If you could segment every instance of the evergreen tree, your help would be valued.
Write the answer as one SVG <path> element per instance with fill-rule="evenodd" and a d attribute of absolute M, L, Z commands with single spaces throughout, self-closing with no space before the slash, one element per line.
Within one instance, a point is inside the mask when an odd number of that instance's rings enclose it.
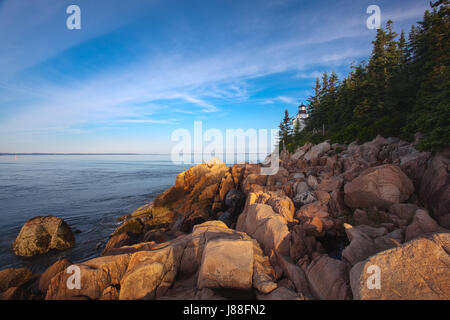
<path fill-rule="evenodd" d="M 285 115 L 282 121 L 279 126 L 279 144 L 281 148 L 284 146 L 289 144 L 293 135 L 292 122 L 292 120 L 287 109 L 285 111 Z"/>
<path fill-rule="evenodd" d="M 340 82 L 335 73 L 324 73 L 321 80 L 316 79 L 313 95 L 308 99 L 310 116 L 303 131 L 299 132 L 297 127 L 293 135 L 289 114 L 285 111 L 285 117 L 280 125 L 280 140 L 293 147 L 309 141 L 316 143 L 324 139 L 322 128 L 326 129 L 325 138 L 338 142 L 348 143 L 357 139 L 361 142 L 373 139 L 378 133 L 384 136 L 398 136 L 411 141 L 417 131 L 425 135 L 419 148 L 436 151 L 449 146 L 450 126 L 450 0 L 441 0 L 431 4 L 431 10 L 424 13 L 423 21 L 412 27 L 407 40 L 403 31 L 398 35 L 393 29 L 393 21 L 388 21 L 385 28 L 377 30 L 370 59 L 367 64 L 363 62 L 357 65 L 352 65 L 350 74 Z"/>

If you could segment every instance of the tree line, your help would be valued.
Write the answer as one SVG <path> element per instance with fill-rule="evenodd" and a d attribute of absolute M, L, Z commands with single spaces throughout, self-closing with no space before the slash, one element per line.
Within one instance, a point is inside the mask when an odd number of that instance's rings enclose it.
<path fill-rule="evenodd" d="M 411 142 L 417 132 L 422 134 L 418 148 L 422 150 L 439 151 L 450 145 L 450 72 L 449 68 L 450 52 L 450 0 L 441 0 L 430 4 L 431 8 L 424 13 L 423 21 L 413 25 L 407 39 L 403 31 L 399 34 L 393 31 L 393 21 L 387 21 L 385 28 L 378 29 L 369 61 L 351 66 L 352 71 L 342 80 L 334 73 L 324 73 L 321 79 L 317 78 L 312 96 L 307 99 L 310 113 L 303 131 L 293 128 L 292 121 L 287 110 L 279 128 L 280 147 L 285 146 L 291 151 L 307 142 L 317 143 L 326 139 L 332 142 L 348 143 L 357 139 L 360 143 L 371 140 L 379 134 L 385 137 L 399 137 Z"/>

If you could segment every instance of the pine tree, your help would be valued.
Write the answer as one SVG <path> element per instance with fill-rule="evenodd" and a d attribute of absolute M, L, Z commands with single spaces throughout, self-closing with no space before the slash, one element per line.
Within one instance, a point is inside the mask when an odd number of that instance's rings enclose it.
<path fill-rule="evenodd" d="M 450 145 L 450 6 L 450 0 L 441 0 L 430 4 L 433 10 L 424 12 L 423 21 L 412 27 L 407 40 L 403 31 L 398 35 L 393 29 L 393 21 L 387 21 L 385 29 L 378 29 L 369 61 L 351 66 L 352 72 L 340 82 L 336 74 L 323 73 L 321 81 L 317 78 L 313 94 L 308 100 L 310 115 L 305 128 L 300 134 L 296 129 L 293 136 L 289 131 L 290 125 L 288 113 L 280 126 L 280 136 L 292 146 L 307 141 L 316 142 L 323 140 L 322 127 L 326 127 L 325 138 L 335 141 L 347 143 L 358 139 L 362 142 L 372 139 L 378 134 L 385 136 L 398 136 L 411 141 L 417 131 L 425 135 L 419 147 L 423 149 L 437 151 Z"/>
<path fill-rule="evenodd" d="M 292 124 L 292 120 L 287 109 L 285 111 L 285 115 L 282 121 L 279 126 L 279 145 L 282 147 L 289 144 L 291 140 L 293 133 Z"/>

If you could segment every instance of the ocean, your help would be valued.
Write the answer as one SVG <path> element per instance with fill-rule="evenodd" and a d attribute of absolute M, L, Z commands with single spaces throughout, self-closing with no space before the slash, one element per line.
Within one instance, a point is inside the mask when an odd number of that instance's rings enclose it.
<path fill-rule="evenodd" d="M 0 269 L 12 267 L 27 267 L 36 272 L 42 272 L 59 258 L 65 257 L 76 263 L 99 255 L 111 233 L 119 223 L 116 218 L 130 213 L 138 207 L 151 201 L 157 195 L 175 183 L 176 175 L 190 167 L 190 165 L 177 165 L 171 162 L 170 155 L 1 155 L 0 163 Z M 24 223 L 30 218 L 42 215 L 53 215 L 63 218 L 73 230 L 80 230 L 75 234 L 76 242 L 74 247 L 66 251 L 54 252 L 29 258 L 15 256 L 12 249 L 12 244 Z"/>

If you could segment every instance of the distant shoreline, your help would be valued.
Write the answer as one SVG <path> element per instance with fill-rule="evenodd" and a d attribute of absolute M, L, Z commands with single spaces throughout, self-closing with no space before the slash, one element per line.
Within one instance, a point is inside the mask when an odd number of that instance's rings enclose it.
<path fill-rule="evenodd" d="M 0 156 L 15 156 L 44 155 L 42 156 L 51 155 L 167 155 L 169 154 L 157 153 L 0 153 Z"/>
<path fill-rule="evenodd" d="M 50 155 L 170 155 L 170 153 L 0 153 L 0 156 L 20 156 L 39 155 L 37 156 L 43 155 L 41 156 Z M 259 154 L 257 153 L 226 153 L 228 154 L 221 153 L 216 155 L 246 155 Z M 201 154 L 203 153 L 191 153 L 192 155 Z"/>

